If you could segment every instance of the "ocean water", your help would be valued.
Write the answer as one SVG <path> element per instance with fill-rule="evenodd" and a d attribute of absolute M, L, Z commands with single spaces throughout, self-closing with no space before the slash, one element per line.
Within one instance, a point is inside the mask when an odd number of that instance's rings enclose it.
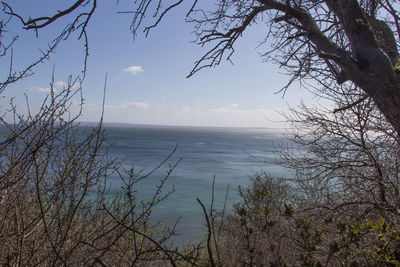
<path fill-rule="evenodd" d="M 161 221 L 172 226 L 176 220 L 181 217 L 174 240 L 178 244 L 193 241 L 199 241 L 205 232 L 205 220 L 200 206 L 196 200 L 198 197 L 208 208 L 212 198 L 212 183 L 215 176 L 214 195 L 214 208 L 221 209 L 224 205 L 226 193 L 229 188 L 226 204 L 228 209 L 239 200 L 237 190 L 238 186 L 245 186 L 249 184 L 249 177 L 256 172 L 266 171 L 274 175 L 288 175 L 287 171 L 274 163 L 276 149 L 286 141 L 280 131 L 260 128 L 213 128 L 191 127 L 143 126 L 137 125 L 105 125 L 107 139 L 105 147 L 110 155 L 121 160 L 126 168 L 134 168 L 136 173 L 146 174 L 151 171 L 163 161 L 175 150 L 170 159 L 161 167 L 135 187 L 137 198 L 143 200 L 151 198 L 161 178 L 167 174 L 169 167 L 180 161 L 164 185 L 164 192 L 174 188 L 175 192 L 153 210 L 152 217 L 153 221 Z M 122 184 L 120 178 L 115 175 L 110 178 L 110 195 L 120 192 Z"/>

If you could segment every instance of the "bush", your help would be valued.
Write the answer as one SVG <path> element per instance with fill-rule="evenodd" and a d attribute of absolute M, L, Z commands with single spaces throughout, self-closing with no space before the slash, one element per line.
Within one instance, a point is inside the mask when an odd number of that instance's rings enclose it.
<path fill-rule="evenodd" d="M 219 241 L 217 250 L 220 260 L 216 265 L 221 266 L 376 266 L 397 266 L 400 259 L 400 226 L 396 220 L 388 221 L 382 217 L 375 220 L 361 219 L 354 223 L 345 215 L 334 213 L 322 216 L 315 216 L 315 211 L 310 212 L 297 204 L 294 200 L 297 194 L 293 186 L 289 186 L 284 180 L 262 173 L 254 176 L 250 187 L 240 191 L 241 201 L 235 205 L 234 211 L 219 221 L 218 230 Z"/>
<path fill-rule="evenodd" d="M 25 116 L 19 115 L 16 108 L 11 102 L 11 109 L 15 123 L 2 122 L 4 131 L 0 145 L 0 265 L 5 266 L 15 265 L 24 266 L 38 265 L 42 266 L 123 265 L 147 266 L 167 262 L 175 266 L 175 261 L 182 257 L 177 250 L 170 249 L 166 244 L 174 230 L 151 223 L 150 219 L 151 209 L 173 192 L 162 193 L 162 186 L 169 175 L 164 177 L 151 200 L 145 203 L 136 201 L 132 187 L 147 176 L 139 176 L 132 170 L 124 170 L 116 159 L 109 159 L 102 147 L 105 136 L 101 121 L 96 127 L 80 126 L 75 122 L 81 113 L 71 117 L 70 110 L 73 97 L 79 94 L 79 90 L 72 92 L 73 84 L 69 84 L 67 88 L 55 95 L 54 89 L 43 103 L 39 112 Z M 107 179 L 111 173 L 117 173 L 124 182 L 121 194 L 114 197 L 106 196 Z"/>

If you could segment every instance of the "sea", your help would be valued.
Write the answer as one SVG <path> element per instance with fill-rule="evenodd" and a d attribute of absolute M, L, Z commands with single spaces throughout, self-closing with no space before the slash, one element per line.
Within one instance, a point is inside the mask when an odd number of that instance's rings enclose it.
<path fill-rule="evenodd" d="M 252 177 L 257 173 L 266 172 L 278 176 L 287 176 L 291 174 L 276 163 L 277 151 L 288 142 L 281 129 L 255 128 L 226 128 L 162 126 L 119 124 L 105 124 L 106 137 L 105 148 L 110 157 L 114 157 L 121 161 L 124 168 L 133 170 L 139 176 L 148 176 L 135 186 L 136 199 L 145 201 L 151 199 L 162 179 L 174 167 L 171 173 L 163 186 L 163 192 L 174 191 L 170 196 L 155 207 L 152 212 L 151 219 L 156 223 L 161 222 L 172 227 L 177 221 L 176 234 L 172 239 L 175 244 L 181 245 L 188 242 L 199 242 L 206 232 L 205 218 L 201 207 L 196 199 L 198 198 L 209 209 L 213 199 L 213 209 L 221 210 L 225 207 L 228 211 L 232 209 L 232 205 L 240 200 L 238 192 L 238 186 L 245 187 L 249 185 Z M 112 195 L 120 193 L 123 183 L 116 173 L 110 176 L 108 193 Z"/>

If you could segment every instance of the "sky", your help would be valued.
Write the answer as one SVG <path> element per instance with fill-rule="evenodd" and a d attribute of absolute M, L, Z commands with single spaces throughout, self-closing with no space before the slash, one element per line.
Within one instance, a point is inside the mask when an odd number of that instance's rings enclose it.
<path fill-rule="evenodd" d="M 314 100 L 307 91 L 295 85 L 290 88 L 285 96 L 276 93 L 289 79 L 276 65 L 263 61 L 259 54 L 265 51 L 265 47 L 257 48 L 265 36 L 266 29 L 264 25 L 257 25 L 247 30 L 237 43 L 232 60 L 234 64 L 224 60 L 218 67 L 203 70 L 190 78 L 186 78 L 197 59 L 201 57 L 208 47 L 200 47 L 193 43 L 193 25 L 184 22 L 187 7 L 183 6 L 167 15 L 159 26 L 152 31 L 147 38 L 141 33 L 134 39 L 130 30 L 132 14 L 119 14 L 118 11 L 133 10 L 132 1 L 100 0 L 87 30 L 89 41 L 89 54 L 86 78 L 83 84 L 83 96 L 84 100 L 83 114 L 80 120 L 94 122 L 100 120 L 103 97 L 103 90 L 107 73 L 104 118 L 104 122 L 168 125 L 197 126 L 282 128 L 287 126 L 281 112 L 287 112 L 289 106 L 295 106 L 301 101 L 311 104 Z M 7 88 L 1 99 L 1 104 L 4 108 L 12 97 L 20 110 L 26 110 L 26 98 L 32 110 L 38 109 L 48 93 L 53 70 L 56 90 L 60 90 L 65 85 L 69 75 L 79 75 L 83 64 L 83 44 L 74 34 L 59 47 L 57 51 L 46 61 L 35 68 L 35 74 Z M 16 21 L 11 22 L 8 31 L 18 33 L 20 38 L 14 47 L 13 60 L 15 69 L 22 68 L 39 56 L 68 20 L 68 17 L 39 31 L 37 37 L 34 32 L 20 30 L 21 24 Z M 22 14 L 25 18 L 52 15 L 54 11 L 67 8 L 73 1 L 37 0 L 33 1 L 10 1 L 15 12 Z M 2 58 L 0 66 L 2 75 L 8 72 L 9 58 Z"/>

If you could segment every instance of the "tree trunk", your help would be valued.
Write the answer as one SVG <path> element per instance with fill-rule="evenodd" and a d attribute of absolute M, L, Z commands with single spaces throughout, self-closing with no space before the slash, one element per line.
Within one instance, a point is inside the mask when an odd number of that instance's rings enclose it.
<path fill-rule="evenodd" d="M 356 0 L 325 0 L 326 4 L 338 17 L 349 39 L 356 62 L 357 68 L 353 64 L 338 62 L 345 74 L 347 78 L 353 82 L 367 93 L 374 101 L 379 109 L 400 136 L 400 74 L 396 74 L 393 65 L 394 61 L 393 58 L 398 56 L 397 47 L 393 53 L 396 55 L 387 55 L 378 42 L 370 23 Z"/>

